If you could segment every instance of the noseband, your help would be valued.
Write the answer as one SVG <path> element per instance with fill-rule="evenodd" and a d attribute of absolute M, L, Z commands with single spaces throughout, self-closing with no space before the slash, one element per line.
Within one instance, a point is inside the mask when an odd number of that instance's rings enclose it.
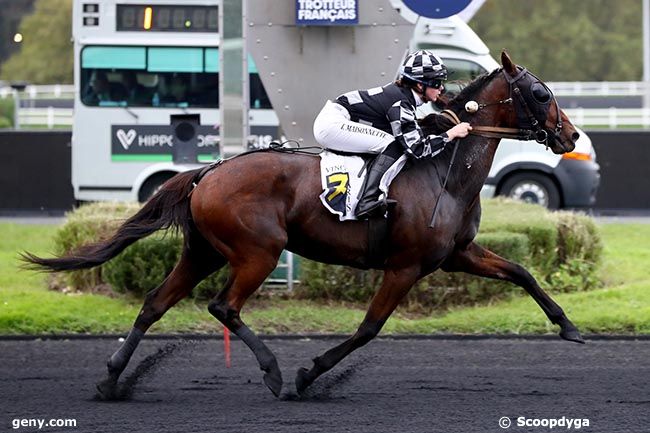
<path fill-rule="evenodd" d="M 491 106 L 509 104 L 514 104 L 519 128 L 512 128 L 485 126 L 474 126 L 469 134 L 490 138 L 511 138 L 521 140 L 533 140 L 548 146 L 548 133 L 543 127 L 549 112 L 551 102 L 555 101 L 557 118 L 554 134 L 558 138 L 563 126 L 558 102 L 554 99 L 551 91 L 534 75 L 525 68 L 521 68 L 515 77 L 511 77 L 503 68 L 502 72 L 509 85 L 509 98 L 490 103 L 483 103 L 475 104 L 473 110 L 467 112 L 475 112 L 481 109 Z M 458 116 L 450 110 L 444 110 L 440 113 L 455 123 L 460 123 Z"/>

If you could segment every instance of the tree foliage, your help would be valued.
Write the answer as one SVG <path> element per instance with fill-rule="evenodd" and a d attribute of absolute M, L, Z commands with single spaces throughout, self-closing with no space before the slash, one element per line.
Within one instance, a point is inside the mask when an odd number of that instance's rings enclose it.
<path fill-rule="evenodd" d="M 642 76 L 642 2 L 638 0 L 619 0 L 615 2 L 604 0 L 571 0 L 549 1 L 515 0 L 488 0 L 469 24 L 488 46 L 495 57 L 505 47 L 516 62 L 525 65 L 548 81 L 639 81 Z"/>
<path fill-rule="evenodd" d="M 488 0 L 469 24 L 497 57 L 502 48 L 507 49 L 517 63 L 525 65 L 548 81 L 636 81 L 642 78 L 642 2 L 638 0 L 561 0 L 545 1 L 523 0 Z M 70 41 L 71 29 L 72 0 L 37 0 L 34 12 L 23 19 L 19 29 L 25 38 L 21 51 L 13 55 L 0 69 L 0 80 L 26 80 L 33 83 L 71 83 L 73 78 L 73 46 Z"/>
<path fill-rule="evenodd" d="M 23 80 L 36 84 L 73 83 L 73 45 L 71 41 L 72 17 L 72 0 L 37 0 L 33 13 L 23 18 L 19 28 L 24 38 L 21 49 L 10 57 L 2 66 L 0 70 L 0 76 L 4 81 Z"/>

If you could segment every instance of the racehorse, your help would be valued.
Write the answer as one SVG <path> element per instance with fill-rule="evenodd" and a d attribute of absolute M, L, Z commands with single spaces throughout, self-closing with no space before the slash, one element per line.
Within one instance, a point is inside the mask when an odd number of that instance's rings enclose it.
<path fill-rule="evenodd" d="M 265 150 L 247 153 L 224 161 L 208 172 L 199 169 L 182 173 L 169 180 L 136 214 L 129 219 L 107 240 L 83 247 L 59 258 L 40 258 L 25 252 L 23 257 L 32 267 L 52 271 L 62 271 L 94 267 L 110 260 L 135 241 L 160 229 L 176 227 L 184 233 L 182 257 L 161 285 L 147 294 L 142 308 L 127 339 L 108 360 L 108 377 L 97 385 L 100 393 L 108 399 L 114 395 L 118 379 L 143 335 L 170 308 L 189 294 L 195 285 L 226 264 L 230 263 L 230 275 L 225 287 L 209 302 L 208 311 L 251 349 L 264 372 L 263 381 L 277 397 L 280 393 L 283 382 L 275 355 L 242 320 L 239 314 L 246 301 L 274 269 L 284 248 L 315 261 L 365 268 L 369 233 L 366 221 L 340 222 L 322 206 L 318 199 L 321 189 L 318 156 Z M 389 196 L 399 203 L 388 210 L 387 235 L 383 261 L 370 267 L 384 270 L 382 284 L 372 299 L 366 315 L 356 332 L 347 340 L 314 359 L 312 369 L 299 369 L 294 382 L 300 394 L 321 375 L 331 369 L 351 352 L 372 340 L 416 281 L 438 269 L 450 272 L 462 272 L 511 282 L 522 287 L 539 305 L 552 323 L 559 325 L 562 339 L 584 343 L 578 330 L 561 309 L 543 290 L 526 269 L 497 255 L 474 242 L 481 216 L 480 191 L 487 176 L 500 139 L 505 136 L 537 140 L 557 154 L 572 151 L 579 136 L 548 88 L 525 68 L 515 65 L 504 51 L 501 55 L 502 67 L 477 78 L 447 104 L 449 116 L 430 115 L 421 122 L 425 133 L 444 131 L 460 120 L 473 124 L 473 134 L 448 147 L 435 158 L 411 163 L 392 183 Z"/>

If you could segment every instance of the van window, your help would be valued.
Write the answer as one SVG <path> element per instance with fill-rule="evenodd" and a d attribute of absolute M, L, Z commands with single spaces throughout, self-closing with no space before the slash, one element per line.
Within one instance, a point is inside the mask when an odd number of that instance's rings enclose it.
<path fill-rule="evenodd" d="M 450 79 L 456 81 L 471 81 L 487 71 L 485 69 L 476 63 L 468 60 L 458 59 L 443 59 L 443 61 L 450 73 Z"/>
<path fill-rule="evenodd" d="M 443 62 L 446 66 L 449 72 L 449 82 L 445 83 L 445 90 L 446 92 L 454 95 L 460 93 L 463 85 L 468 83 L 487 71 L 485 69 L 476 63 L 468 60 L 460 59 L 446 59 L 442 58 Z"/>

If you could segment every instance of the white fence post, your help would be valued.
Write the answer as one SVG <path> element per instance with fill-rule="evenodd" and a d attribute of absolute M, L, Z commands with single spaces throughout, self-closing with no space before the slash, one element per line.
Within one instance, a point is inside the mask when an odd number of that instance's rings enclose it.
<path fill-rule="evenodd" d="M 49 106 L 47 109 L 47 121 L 48 129 L 53 129 L 54 127 L 54 110 L 52 106 Z"/>
<path fill-rule="evenodd" d="M 294 272 L 293 261 L 294 257 L 292 252 L 288 251 L 286 252 L 287 268 L 287 288 L 289 292 L 292 292 L 294 287 Z"/>
<path fill-rule="evenodd" d="M 608 115 L 609 121 L 609 127 L 614 130 L 617 126 L 617 110 L 615 107 L 611 107 L 610 106 Z"/>

